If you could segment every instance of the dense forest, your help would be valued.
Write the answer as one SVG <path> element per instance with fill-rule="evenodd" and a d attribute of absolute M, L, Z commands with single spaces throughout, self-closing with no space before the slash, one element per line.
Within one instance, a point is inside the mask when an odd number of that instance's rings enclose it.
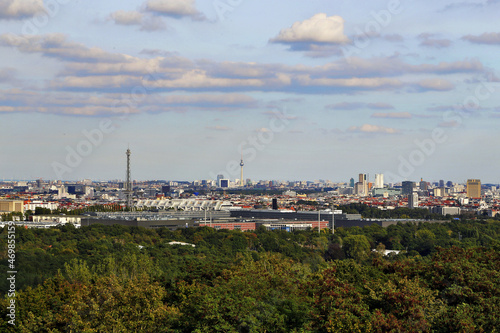
<path fill-rule="evenodd" d="M 500 239 L 500 222 L 491 220 L 440 222 L 438 223 L 400 224 L 384 228 L 374 225 L 363 228 L 337 228 L 334 234 L 316 230 L 289 232 L 259 229 L 254 232 L 219 230 L 208 228 L 186 228 L 175 231 L 100 225 L 78 228 L 71 226 L 46 229 L 16 228 L 16 327 L 8 324 L 8 281 L 2 278 L 0 285 L 4 297 L 0 300 L 0 332 L 497 332 L 500 325 Z M 0 233 L 0 260 L 3 271 L 8 271 L 8 234 L 6 226 Z M 172 240 L 196 245 L 171 245 Z M 399 250 L 384 257 L 384 250 Z"/>

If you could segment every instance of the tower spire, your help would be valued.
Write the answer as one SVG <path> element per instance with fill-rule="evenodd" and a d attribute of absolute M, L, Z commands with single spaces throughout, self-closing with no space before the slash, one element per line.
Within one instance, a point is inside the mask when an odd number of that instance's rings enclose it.
<path fill-rule="evenodd" d="M 126 152 L 127 160 L 127 165 L 126 184 L 125 188 L 126 196 L 126 205 L 129 210 L 133 209 L 132 208 L 132 186 L 131 179 L 130 160 L 131 150 L 128 148 Z"/>
<path fill-rule="evenodd" d="M 243 168 L 244 164 L 242 155 L 242 151 L 241 154 L 241 160 L 240 165 L 241 169 L 240 180 L 240 186 L 242 187 L 244 186 L 243 179 Z"/>

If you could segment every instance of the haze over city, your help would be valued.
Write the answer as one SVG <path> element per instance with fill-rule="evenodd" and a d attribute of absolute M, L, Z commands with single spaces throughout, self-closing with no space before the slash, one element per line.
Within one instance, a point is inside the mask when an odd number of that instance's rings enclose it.
<path fill-rule="evenodd" d="M 500 115 L 498 66 L 500 1 L 347 1 L 282 1 L 172 0 L 126 1 L 12 0 L 0 2 L 0 118 L 3 143 L 0 149 L 0 179 L 120 179 L 125 177 L 125 149 L 131 147 L 132 179 L 214 179 L 218 173 L 232 179 L 238 178 L 241 155 L 245 162 L 245 178 L 259 179 L 347 181 L 359 173 L 382 173 L 396 182 L 406 179 L 436 181 L 444 179 L 462 183 L 473 177 L 485 183 L 499 183 L 497 144 Z"/>

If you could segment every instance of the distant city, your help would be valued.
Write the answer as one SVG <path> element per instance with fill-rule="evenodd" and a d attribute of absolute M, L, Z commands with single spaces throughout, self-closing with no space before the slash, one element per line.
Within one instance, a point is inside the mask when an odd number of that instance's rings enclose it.
<path fill-rule="evenodd" d="M 289 230 L 300 228 L 334 229 L 339 226 L 361 226 L 377 223 L 383 226 L 403 221 L 418 221 L 414 219 L 368 219 L 359 214 L 346 214 L 338 208 L 354 204 L 364 205 L 388 212 L 403 208 L 427 210 L 434 220 L 438 217 L 481 216 L 495 217 L 500 210 L 500 195 L 499 186 L 494 184 L 482 184 L 479 179 L 470 179 L 464 184 L 449 181 L 429 182 L 423 179 L 396 183 L 384 183 L 384 174 L 375 174 L 372 182 L 367 174 L 361 173 L 345 182 L 333 182 L 328 180 L 302 181 L 251 180 L 243 178 L 243 158 L 240 163 L 240 179 L 228 179 L 222 173 L 212 180 L 178 181 L 159 180 L 143 181 L 132 181 L 130 165 L 130 150 L 127 150 L 126 180 L 94 181 L 87 179 L 74 182 L 37 179 L 32 181 L 0 181 L 0 215 L 4 215 L 4 220 L 13 219 L 30 227 L 48 227 L 71 223 L 78 227 L 95 223 L 112 224 L 116 223 L 135 226 L 176 228 L 207 225 L 217 228 L 249 230 L 257 228 L 261 224 L 271 228 L 283 228 Z"/>

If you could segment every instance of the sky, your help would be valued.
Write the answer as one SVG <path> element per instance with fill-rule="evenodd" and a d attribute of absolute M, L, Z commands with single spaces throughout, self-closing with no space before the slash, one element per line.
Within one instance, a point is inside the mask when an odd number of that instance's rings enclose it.
<path fill-rule="evenodd" d="M 0 0 L 0 180 L 18 179 L 75 180 L 109 180 L 125 178 L 126 150 L 131 149 L 132 179 L 192 180 L 215 179 L 219 173 L 230 179 L 240 178 L 240 159 L 244 160 L 244 178 L 255 180 L 317 180 L 346 181 L 360 173 L 385 175 L 386 182 L 450 180 L 461 183 L 475 177 L 486 183 L 500 183 L 499 171 L 500 81 L 498 56 L 500 51 L 499 0 L 464 1 L 356 0 L 272 0 L 120 0 Z"/>

